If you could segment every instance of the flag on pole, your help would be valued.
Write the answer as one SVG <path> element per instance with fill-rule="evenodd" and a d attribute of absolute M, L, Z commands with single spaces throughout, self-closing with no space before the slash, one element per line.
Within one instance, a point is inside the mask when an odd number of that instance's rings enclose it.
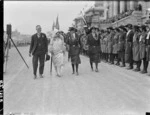
<path fill-rule="evenodd" d="M 59 29 L 59 24 L 58 15 L 56 21 L 56 27 L 55 25 L 56 29 L 60 30 Z"/>

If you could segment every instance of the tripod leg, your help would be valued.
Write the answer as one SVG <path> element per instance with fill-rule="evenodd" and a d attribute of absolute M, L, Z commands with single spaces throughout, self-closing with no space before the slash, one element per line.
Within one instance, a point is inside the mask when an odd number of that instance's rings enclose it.
<path fill-rule="evenodd" d="M 5 58 L 4 69 L 4 73 L 5 73 L 7 69 L 7 65 L 9 53 L 9 45 L 7 44 L 5 52 L 4 56 L 5 54 Z"/>
<path fill-rule="evenodd" d="M 15 47 L 22 59 L 26 65 L 29 70 L 29 67 L 21 54 L 14 42 L 12 38 L 10 37 L 9 37 Z"/>

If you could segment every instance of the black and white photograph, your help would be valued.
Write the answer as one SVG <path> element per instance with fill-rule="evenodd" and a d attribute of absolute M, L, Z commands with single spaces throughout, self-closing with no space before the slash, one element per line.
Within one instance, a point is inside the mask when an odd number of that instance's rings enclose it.
<path fill-rule="evenodd" d="M 1 79 L 0 83 L 3 83 L 3 91 L 1 93 L 1 98 L 3 92 L 3 100 L 0 98 L 0 102 L 3 102 L 3 108 L 1 107 L 0 111 L 5 115 L 147 115 L 150 111 L 150 0 L 121 0 L 77 1 L 70 0 L 72 1 L 32 0 L 34 1 L 26 0 L 15 0 L 4 0 L 3 3 L 3 82 Z"/>

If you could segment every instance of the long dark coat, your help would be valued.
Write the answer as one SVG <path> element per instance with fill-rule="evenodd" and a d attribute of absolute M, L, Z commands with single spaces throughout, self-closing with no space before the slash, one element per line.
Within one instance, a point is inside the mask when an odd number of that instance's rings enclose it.
<path fill-rule="evenodd" d="M 126 39 L 125 52 L 125 62 L 127 63 L 131 63 L 133 59 L 133 53 L 132 49 L 133 45 L 133 40 L 134 32 L 131 30 L 128 35 L 126 33 Z"/>
<path fill-rule="evenodd" d="M 108 36 L 108 53 L 112 53 L 113 49 L 113 43 L 114 33 L 110 33 Z"/>
<path fill-rule="evenodd" d="M 100 45 L 100 39 L 98 36 L 97 40 L 94 38 L 92 34 L 89 34 L 87 40 L 87 44 L 89 47 L 89 54 L 90 62 L 92 62 L 99 63 L 100 61 L 100 50 L 101 52 Z"/>
<path fill-rule="evenodd" d="M 135 34 L 134 32 L 133 41 L 133 60 L 135 61 L 139 61 L 140 59 L 140 53 L 139 48 L 140 50 L 139 40 L 140 34 L 136 32 Z"/>
<path fill-rule="evenodd" d="M 119 58 L 124 58 L 125 54 L 125 43 L 126 33 L 122 32 L 119 33 L 118 47 L 118 52 Z"/>
<path fill-rule="evenodd" d="M 79 55 L 80 53 L 80 47 L 81 45 L 78 34 L 75 33 L 75 39 L 73 39 L 73 37 L 71 33 L 69 35 L 68 33 L 68 38 L 67 43 L 69 47 L 68 49 L 69 49 L 68 53 L 68 57 L 72 59 L 71 60 L 72 64 L 80 64 L 81 62 Z"/>
<path fill-rule="evenodd" d="M 147 33 L 146 44 L 147 49 L 146 53 L 146 57 L 147 61 L 150 61 L 150 34 L 149 37 Z M 150 32 L 149 31 L 149 33 L 150 33 Z"/>
<path fill-rule="evenodd" d="M 140 46 L 139 50 L 140 54 L 140 58 L 141 60 L 145 58 L 146 58 L 146 36 L 147 36 L 146 32 L 143 32 L 140 37 L 139 40 L 140 38 L 139 42 L 140 44 L 139 48 Z"/>
<path fill-rule="evenodd" d="M 113 46 L 113 54 L 117 54 L 118 52 L 118 45 L 119 37 L 119 33 L 116 33 L 113 40 L 114 45 Z"/>

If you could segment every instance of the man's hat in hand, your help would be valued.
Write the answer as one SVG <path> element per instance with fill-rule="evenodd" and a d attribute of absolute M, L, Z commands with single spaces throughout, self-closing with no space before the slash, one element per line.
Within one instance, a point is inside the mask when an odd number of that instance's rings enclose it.
<path fill-rule="evenodd" d="M 47 54 L 46 57 L 45 61 L 51 60 L 50 59 L 50 55 Z"/>

